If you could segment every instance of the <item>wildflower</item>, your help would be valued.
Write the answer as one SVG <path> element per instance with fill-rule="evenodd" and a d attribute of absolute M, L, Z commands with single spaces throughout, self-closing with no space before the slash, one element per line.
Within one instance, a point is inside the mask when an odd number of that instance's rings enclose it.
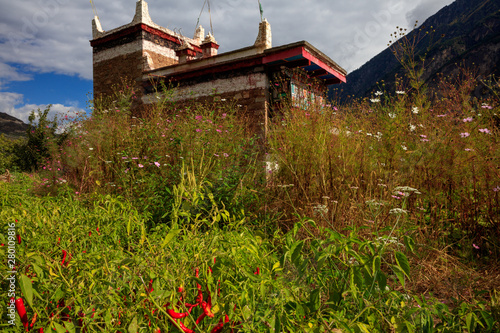
<path fill-rule="evenodd" d="M 416 126 L 411 124 L 409 125 L 410 131 L 414 131 L 416 128 Z"/>
<path fill-rule="evenodd" d="M 221 99 L 221 101 L 225 102 L 227 100 L 225 99 Z"/>
<path fill-rule="evenodd" d="M 418 189 L 410 187 L 411 186 L 399 186 L 395 188 L 394 187 L 394 191 L 399 194 L 404 194 L 405 196 L 409 196 L 411 193 L 420 194 L 422 193 L 418 191 Z"/>
<path fill-rule="evenodd" d="M 473 151 L 473 149 L 467 148 L 465 148 L 465 152 L 466 151 L 468 152 Z"/>
<path fill-rule="evenodd" d="M 394 119 L 396 116 L 396 114 L 394 113 L 389 113 L 388 116 L 392 119 Z"/>
<path fill-rule="evenodd" d="M 423 134 L 421 134 L 420 137 L 425 139 L 426 137 L 427 139 L 427 136 Z"/>
<path fill-rule="evenodd" d="M 473 118 L 471 117 L 467 117 L 469 118 L 465 118 L 464 117 L 463 122 L 472 122 L 473 120 Z"/>
<path fill-rule="evenodd" d="M 203 130 L 199 129 L 196 129 L 196 132 L 201 132 Z"/>
<path fill-rule="evenodd" d="M 215 153 L 214 152 L 214 156 L 219 157 L 219 155 Z"/>
<path fill-rule="evenodd" d="M 227 158 L 228 156 L 229 158 L 229 154 L 225 153 L 223 153 L 223 156 Z"/>
<path fill-rule="evenodd" d="M 495 192 L 499 192 L 500 190 L 500 186 L 495 186 L 497 187 L 493 188 L 494 193 Z"/>
<path fill-rule="evenodd" d="M 137 157 L 133 157 L 132 160 L 136 160 L 140 158 Z"/>
<path fill-rule="evenodd" d="M 404 95 L 405 93 L 405 91 L 396 91 L 396 94 L 400 95 Z"/>
<path fill-rule="evenodd" d="M 463 138 L 469 137 L 470 135 L 470 133 L 466 132 L 462 133 L 459 135 Z"/>
<path fill-rule="evenodd" d="M 398 215 L 405 214 L 409 213 L 407 212 L 409 211 L 399 208 L 394 208 L 389 211 L 390 214 Z"/>
<path fill-rule="evenodd" d="M 481 107 L 481 108 L 488 109 L 492 109 L 492 107 L 485 103 L 483 103 Z"/>
<path fill-rule="evenodd" d="M 94 149 L 95 148 L 90 148 L 88 149 L 92 151 Z"/>
<path fill-rule="evenodd" d="M 473 243 L 474 244 L 472 244 L 474 249 L 479 250 L 480 248 L 480 247 Z"/>
<path fill-rule="evenodd" d="M 160 163 L 158 162 L 154 162 L 155 165 L 159 168 L 160 167 Z"/>
<path fill-rule="evenodd" d="M 375 103 L 381 102 L 380 101 L 380 99 L 378 98 L 373 98 L 375 99 L 370 99 L 370 102 Z"/>
<path fill-rule="evenodd" d="M 413 115 L 414 114 L 418 114 L 419 112 L 419 108 L 417 107 L 413 107 L 412 110 Z"/>
<path fill-rule="evenodd" d="M 240 104 L 237 104 L 237 108 L 238 107 L 240 108 L 244 106 Z"/>
<path fill-rule="evenodd" d="M 481 129 L 479 129 L 479 132 L 489 134 L 491 134 L 491 131 L 489 129 L 485 128 Z"/>
<path fill-rule="evenodd" d="M 199 115 L 194 118 L 199 121 L 200 120 L 202 120 L 203 116 Z"/>
<path fill-rule="evenodd" d="M 446 114 L 440 114 L 442 115 L 437 115 L 437 117 L 446 117 Z"/>
<path fill-rule="evenodd" d="M 216 129 L 217 132 L 221 133 L 222 131 L 220 129 Z"/>
<path fill-rule="evenodd" d="M 401 148 L 405 151 L 407 151 L 408 148 L 404 145 L 401 145 Z"/>
<path fill-rule="evenodd" d="M 143 165 L 139 163 L 138 166 L 139 168 L 143 168 L 144 166 Z"/>
<path fill-rule="evenodd" d="M 377 91 L 376 93 L 375 91 L 375 96 L 379 96 L 383 94 L 381 91 Z"/>
<path fill-rule="evenodd" d="M 228 115 L 225 113 L 224 113 L 222 114 L 222 118 L 224 118 Z"/>

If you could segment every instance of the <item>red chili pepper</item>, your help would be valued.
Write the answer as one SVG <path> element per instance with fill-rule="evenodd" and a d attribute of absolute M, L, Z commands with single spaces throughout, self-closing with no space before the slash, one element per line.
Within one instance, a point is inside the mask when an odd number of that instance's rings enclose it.
<path fill-rule="evenodd" d="M 177 323 L 179 324 L 179 326 L 184 333 L 194 333 L 194 330 L 192 330 L 188 328 L 181 322 Z"/>
<path fill-rule="evenodd" d="M 21 236 L 18 234 L 17 236 L 18 244 L 21 244 Z"/>
<path fill-rule="evenodd" d="M 26 311 L 23 300 L 22 298 L 18 298 L 15 302 L 15 305 L 18 313 L 25 328 L 28 328 L 28 320 Z"/>
<path fill-rule="evenodd" d="M 153 282 L 153 281 L 154 280 L 150 279 L 148 290 L 148 293 L 150 293 L 154 290 L 152 286 Z"/>
<path fill-rule="evenodd" d="M 197 318 L 196 323 L 197 326 L 206 316 L 206 315 L 207 314 L 203 313 Z"/>
<path fill-rule="evenodd" d="M 62 260 L 61 265 L 64 266 L 66 257 L 67 256 L 67 252 L 66 250 L 62 250 L 63 256 Z"/>
<path fill-rule="evenodd" d="M 186 317 L 191 313 L 189 312 L 179 313 L 174 311 L 173 309 L 167 309 L 166 312 L 173 318 L 178 319 Z"/>
<path fill-rule="evenodd" d="M 37 313 L 35 313 L 33 318 L 32 319 L 30 326 L 31 329 L 36 321 L 37 317 Z"/>
<path fill-rule="evenodd" d="M 201 305 L 201 307 L 205 315 L 213 319 L 214 315 L 211 311 L 211 305 L 206 302 L 202 302 Z"/>

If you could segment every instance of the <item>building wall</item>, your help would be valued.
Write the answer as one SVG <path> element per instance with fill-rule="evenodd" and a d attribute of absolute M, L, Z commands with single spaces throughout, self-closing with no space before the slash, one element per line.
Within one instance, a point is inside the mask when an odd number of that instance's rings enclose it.
<path fill-rule="evenodd" d="M 113 86 L 123 80 L 135 84 L 137 88 L 138 97 L 142 97 L 142 89 L 140 89 L 143 72 L 149 70 L 177 64 L 179 60 L 174 50 L 179 47 L 177 43 L 162 38 L 149 32 L 138 29 L 136 31 L 106 42 L 96 44 L 93 49 L 94 96 L 98 97 L 101 95 L 110 95 L 113 90 Z"/>
<path fill-rule="evenodd" d="M 253 69 L 237 72 L 227 72 L 218 74 L 216 78 L 211 76 L 199 77 L 190 81 L 181 82 L 177 87 L 173 87 L 168 96 L 179 107 L 185 107 L 197 103 L 206 104 L 212 106 L 218 103 L 229 103 L 241 112 L 242 116 L 249 118 L 249 129 L 254 132 L 264 134 L 266 125 L 267 113 L 267 104 L 269 93 L 269 81 L 268 76 L 262 67 L 254 67 Z M 158 96 L 150 91 L 150 93 L 143 96 L 142 100 L 144 104 L 152 104 L 158 101 Z M 162 98 L 166 95 L 161 94 Z"/>

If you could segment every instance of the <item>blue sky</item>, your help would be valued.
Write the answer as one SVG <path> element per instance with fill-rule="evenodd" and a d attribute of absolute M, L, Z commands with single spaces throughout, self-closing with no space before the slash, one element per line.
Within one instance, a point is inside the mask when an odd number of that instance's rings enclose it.
<path fill-rule="evenodd" d="M 91 35 L 92 8 L 88 0 L 24 0 L 20 1 L 0 0 L 0 112 L 5 112 L 26 122 L 31 111 L 53 104 L 52 113 L 73 113 L 87 110 L 88 93 L 92 91 L 92 52 L 89 42 Z M 450 0 L 261 0 L 265 16 L 271 24 L 274 46 L 304 40 L 308 41 L 350 72 L 357 68 L 387 47 L 390 35 L 396 26 L 411 28 L 416 20 L 422 22 L 441 8 L 454 1 Z M 255 39 L 260 18 L 257 0 L 211 0 L 211 17 L 215 37 L 221 46 L 218 53 L 252 45 Z M 193 34 L 204 0 L 149 0 L 151 18 L 158 24 L 189 36 Z M 130 22 L 134 14 L 136 0 L 117 0 L 113 1 L 93 0 L 104 30 L 110 30 Z M 200 22 L 208 33 L 210 20 L 206 7 L 200 18 Z"/>

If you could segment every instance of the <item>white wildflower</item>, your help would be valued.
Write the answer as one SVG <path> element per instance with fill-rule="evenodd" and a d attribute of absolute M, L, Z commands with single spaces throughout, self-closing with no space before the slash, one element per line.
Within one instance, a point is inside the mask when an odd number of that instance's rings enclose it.
<path fill-rule="evenodd" d="M 375 96 L 379 96 L 383 94 L 381 91 L 377 91 L 376 93 L 375 91 Z"/>
<path fill-rule="evenodd" d="M 400 95 L 404 95 L 405 93 L 405 91 L 396 91 L 396 94 Z"/>
<path fill-rule="evenodd" d="M 380 98 L 374 98 L 369 100 L 371 101 L 369 102 L 376 103 L 380 102 Z"/>
<path fill-rule="evenodd" d="M 410 131 L 414 131 L 416 128 L 416 126 L 412 124 L 409 125 Z"/>
<path fill-rule="evenodd" d="M 389 113 L 388 116 L 393 119 L 397 116 L 396 115 L 395 113 Z"/>
<path fill-rule="evenodd" d="M 414 114 L 418 114 L 419 112 L 419 108 L 417 107 L 413 107 L 412 110 L 413 115 Z"/>
<path fill-rule="evenodd" d="M 409 213 L 407 212 L 409 211 L 399 208 L 394 208 L 389 211 L 390 214 L 398 215 L 405 214 Z"/>

